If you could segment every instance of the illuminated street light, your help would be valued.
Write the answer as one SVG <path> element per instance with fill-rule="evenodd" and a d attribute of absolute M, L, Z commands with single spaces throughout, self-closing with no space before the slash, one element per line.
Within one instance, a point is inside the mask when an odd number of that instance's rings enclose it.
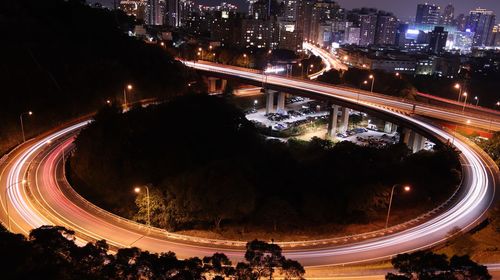
<path fill-rule="evenodd" d="M 17 185 L 20 183 L 24 186 L 25 183 L 26 185 L 27 180 L 23 179 L 22 180 L 11 184 L 5 189 L 5 198 L 6 210 L 8 221 L 8 227 L 9 231 L 12 231 L 11 228 L 9 209 L 9 204 L 7 198 L 7 193 L 9 189 L 15 185 Z"/>
<path fill-rule="evenodd" d="M 385 228 L 389 227 L 388 226 L 388 225 L 390 214 L 392 203 L 394 192 L 394 191 L 397 186 L 402 186 L 399 184 L 394 184 L 392 188 L 389 203 L 388 210 L 386 220 Z M 409 185 L 406 185 L 402 187 L 405 192 L 409 192 L 411 189 L 411 187 Z"/>
<path fill-rule="evenodd" d="M 398 72 L 396 72 L 395 75 L 396 77 L 400 77 L 400 73 Z"/>
<path fill-rule="evenodd" d="M 108 105 L 112 103 L 111 102 L 108 98 L 108 100 L 106 100 L 106 102 Z"/>
<path fill-rule="evenodd" d="M 462 91 L 463 87 L 458 83 L 457 82 L 454 86 L 454 88 L 459 90 L 457 102 L 460 102 L 460 98 L 462 94 Z"/>
<path fill-rule="evenodd" d="M 474 99 L 476 102 L 476 106 L 478 106 L 479 100 L 478 96 L 475 96 Z"/>
<path fill-rule="evenodd" d="M 28 112 L 21 113 L 20 116 L 20 122 L 22 133 L 23 142 L 27 141 L 25 139 L 24 127 L 23 120 L 23 116 L 26 115 L 30 116 L 34 114 L 33 113 L 32 111 L 28 111 Z"/>
<path fill-rule="evenodd" d="M 371 92 L 373 92 L 375 79 L 374 75 L 369 75 L 369 79 L 371 79 L 372 80 L 371 85 Z"/>
<path fill-rule="evenodd" d="M 151 225 L 150 220 L 150 199 L 149 190 L 148 186 L 145 185 L 144 187 L 146 188 L 147 206 L 147 224 L 150 228 Z M 135 187 L 134 189 L 135 193 L 139 193 L 141 192 L 141 188 L 139 187 Z"/>
<path fill-rule="evenodd" d="M 463 110 L 462 111 L 464 112 L 466 105 L 468 95 L 467 92 L 464 92 L 463 95 L 465 97 L 463 105 Z"/>
<path fill-rule="evenodd" d="M 133 88 L 134 87 L 130 84 L 129 84 L 124 88 L 123 92 L 124 96 L 124 104 L 123 106 L 125 110 L 127 107 L 128 102 L 127 101 L 127 91 L 131 91 Z"/>

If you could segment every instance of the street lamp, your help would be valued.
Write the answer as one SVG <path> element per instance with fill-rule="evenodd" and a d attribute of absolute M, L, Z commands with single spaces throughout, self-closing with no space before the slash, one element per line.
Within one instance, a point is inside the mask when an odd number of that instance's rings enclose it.
<path fill-rule="evenodd" d="M 127 91 L 131 91 L 133 88 L 134 87 L 130 84 L 129 84 L 124 88 L 123 92 L 124 96 L 124 104 L 123 106 L 125 110 L 127 107 Z"/>
<path fill-rule="evenodd" d="M 476 102 L 476 106 L 478 106 L 479 100 L 478 96 L 475 96 L 474 99 Z"/>
<path fill-rule="evenodd" d="M 7 198 L 7 193 L 9 189 L 15 185 L 18 185 L 20 183 L 23 185 L 27 182 L 24 178 L 23 180 L 10 184 L 5 190 L 5 198 L 6 210 L 8 221 L 8 227 L 9 231 L 11 231 L 11 227 L 9 210 L 9 206 Z"/>
<path fill-rule="evenodd" d="M 464 92 L 463 95 L 465 97 L 463 105 L 463 110 L 462 110 L 464 113 L 465 109 L 467 100 L 467 96 L 468 96 L 467 92 Z"/>
<path fill-rule="evenodd" d="M 396 71 L 395 76 L 399 78 L 400 77 L 400 73 L 398 71 L 397 73 Z"/>
<path fill-rule="evenodd" d="M 24 112 L 20 114 L 20 122 L 22 133 L 23 142 L 25 142 L 25 135 L 24 131 L 23 116 L 26 115 L 30 116 L 34 113 L 31 111 L 27 111 L 29 112 Z"/>
<path fill-rule="evenodd" d="M 371 92 L 373 92 L 375 79 L 374 75 L 370 75 L 369 78 L 370 79 L 372 80 L 371 85 Z"/>
<path fill-rule="evenodd" d="M 247 54 L 246 53 L 244 54 L 243 55 L 245 67 L 248 67 L 247 58 Z"/>
<path fill-rule="evenodd" d="M 495 105 L 496 105 L 497 109 L 500 107 L 500 101 L 497 101 Z"/>
<path fill-rule="evenodd" d="M 256 111 L 256 107 L 258 103 L 258 100 L 254 100 L 253 105 L 254 103 L 254 108 Z"/>
<path fill-rule="evenodd" d="M 149 190 L 148 186 L 145 185 L 144 187 L 146 188 L 147 206 L 147 224 L 150 228 L 151 225 L 150 220 L 150 201 Z M 135 187 L 134 189 L 135 193 L 139 193 L 141 192 L 141 188 L 139 187 Z"/>
<path fill-rule="evenodd" d="M 307 75 L 309 75 L 311 69 L 312 70 L 314 66 L 312 63 L 310 66 L 309 64 L 309 67 L 307 71 Z"/>
<path fill-rule="evenodd" d="M 460 102 L 460 98 L 462 94 L 462 91 L 463 87 L 458 83 L 456 83 L 454 87 L 454 88 L 459 90 L 457 102 Z"/>
<path fill-rule="evenodd" d="M 392 203 L 394 192 L 394 191 L 397 186 L 401 186 L 400 184 L 394 184 L 392 188 L 389 203 L 388 210 L 386 219 L 385 228 L 389 227 L 388 226 L 389 219 Z M 407 185 L 403 186 L 402 185 L 404 192 L 409 192 L 411 189 L 411 187 Z"/>

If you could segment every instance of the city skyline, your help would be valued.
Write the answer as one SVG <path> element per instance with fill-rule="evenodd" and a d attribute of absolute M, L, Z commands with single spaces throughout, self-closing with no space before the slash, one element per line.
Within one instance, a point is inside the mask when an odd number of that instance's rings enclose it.
<path fill-rule="evenodd" d="M 350 9 L 364 7 L 375 7 L 378 9 L 394 13 L 398 17 L 404 20 L 415 16 L 416 8 L 418 4 L 427 3 L 440 5 L 442 9 L 443 7 L 450 3 L 455 7 L 456 15 L 462 13 L 467 14 L 478 7 L 491 10 L 496 14 L 500 14 L 500 1 L 484 0 L 453 1 L 447 0 L 424 1 L 418 0 L 397 1 L 395 0 L 379 0 L 375 1 L 369 0 L 336 0 L 343 8 Z M 248 8 L 248 4 L 247 0 L 194 0 L 194 2 L 198 4 L 215 6 L 223 2 L 231 3 L 236 5 L 240 11 L 247 11 Z M 90 0 L 87 2 L 92 3 L 99 2 L 106 6 L 111 7 L 113 4 L 113 0 Z M 119 0 L 115 1 L 119 4 Z"/>

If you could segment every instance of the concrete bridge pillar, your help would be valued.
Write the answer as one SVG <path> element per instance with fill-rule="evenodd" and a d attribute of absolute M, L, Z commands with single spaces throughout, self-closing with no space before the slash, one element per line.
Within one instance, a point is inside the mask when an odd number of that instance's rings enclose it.
<path fill-rule="evenodd" d="M 407 145 L 408 147 L 410 144 L 410 140 L 412 132 L 410 129 L 404 128 L 402 128 L 398 131 L 400 131 L 400 143 L 403 143 Z"/>
<path fill-rule="evenodd" d="M 349 123 L 349 108 L 345 107 L 343 107 L 342 110 L 342 114 L 341 125 L 339 131 L 340 133 L 344 133 L 347 131 Z"/>
<path fill-rule="evenodd" d="M 391 122 L 387 122 L 386 120 L 384 127 L 384 132 L 388 134 L 391 133 L 393 124 Z"/>
<path fill-rule="evenodd" d="M 216 83 L 218 79 L 219 78 L 212 77 L 208 77 L 208 89 L 209 93 L 215 93 L 217 89 L 216 84 Z"/>
<path fill-rule="evenodd" d="M 277 108 L 277 112 L 279 112 L 280 113 L 285 111 L 285 99 L 286 93 L 281 92 L 280 91 L 278 95 Z"/>
<path fill-rule="evenodd" d="M 268 89 L 265 90 L 266 98 L 266 114 L 273 113 L 275 112 L 274 105 L 274 95 L 276 91 Z"/>
<path fill-rule="evenodd" d="M 329 109 L 330 112 L 328 125 L 327 134 L 328 137 L 333 138 L 335 137 L 337 129 L 337 122 L 338 118 L 339 106 L 335 105 L 332 105 Z"/>
<path fill-rule="evenodd" d="M 391 132 L 389 133 L 393 134 L 397 131 L 398 127 L 396 124 L 392 123 Z"/>
<path fill-rule="evenodd" d="M 221 79 L 221 87 L 220 91 L 223 92 L 225 91 L 227 84 L 227 80 L 225 79 Z"/>

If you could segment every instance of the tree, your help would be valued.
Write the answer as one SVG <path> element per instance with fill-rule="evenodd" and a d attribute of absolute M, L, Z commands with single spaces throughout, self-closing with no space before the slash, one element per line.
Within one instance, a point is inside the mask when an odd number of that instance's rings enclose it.
<path fill-rule="evenodd" d="M 466 279 L 483 280 L 487 280 L 492 279 L 492 276 L 489 274 L 486 266 L 480 265 L 471 260 L 468 255 L 460 256 L 454 255 L 450 260 L 450 267 L 453 274 L 458 279 Z"/>
<path fill-rule="evenodd" d="M 216 253 L 211 256 L 203 258 L 203 266 L 204 272 L 213 275 L 221 277 L 224 279 L 230 275 L 234 275 L 235 271 L 233 267 L 231 262 L 225 254 L 220 253 Z"/>
<path fill-rule="evenodd" d="M 152 227 L 153 226 L 162 228 L 166 228 L 168 225 L 167 213 L 166 198 L 165 194 L 159 189 L 154 187 L 149 186 L 149 213 Z M 135 201 L 138 209 L 137 214 L 132 218 L 136 221 L 144 223 L 148 222 L 148 198 L 145 191 L 139 193 Z"/>
<path fill-rule="evenodd" d="M 320 76 L 318 77 L 318 81 L 331 84 L 338 85 L 342 83 L 341 74 L 338 70 L 334 69 L 331 69 Z"/>
<path fill-rule="evenodd" d="M 398 274 L 388 273 L 385 279 L 392 280 L 413 280 L 429 280 L 433 279 L 454 280 L 470 279 L 481 280 L 488 280 L 492 278 L 488 272 L 486 267 L 473 262 L 468 256 L 453 256 L 450 261 L 444 254 L 439 255 L 428 251 L 419 251 L 409 254 L 400 254 L 391 260 L 394 268 L 398 270 Z"/>
<path fill-rule="evenodd" d="M 246 263 L 239 263 L 236 267 L 236 274 L 239 279 L 253 279 L 257 280 L 263 278 L 267 278 L 272 279 L 276 269 L 278 267 L 280 272 L 284 277 L 286 279 L 302 279 L 305 271 L 301 264 L 293 260 L 287 259 L 282 255 L 282 249 L 277 244 L 271 244 L 257 240 L 248 242 L 246 246 L 247 249 L 245 255 Z"/>

